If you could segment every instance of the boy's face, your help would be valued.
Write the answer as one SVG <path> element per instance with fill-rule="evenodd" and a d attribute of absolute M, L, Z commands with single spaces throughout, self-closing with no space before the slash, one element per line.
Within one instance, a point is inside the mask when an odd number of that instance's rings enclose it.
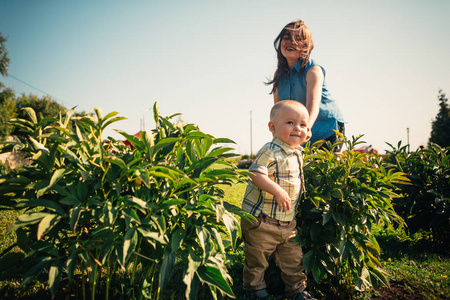
<path fill-rule="evenodd" d="M 309 130 L 308 124 L 309 116 L 307 109 L 302 105 L 296 104 L 294 105 L 287 105 L 281 108 L 275 115 L 269 123 L 269 129 L 275 137 L 292 147 L 296 147 L 303 144 L 307 141 L 307 137 Z"/>

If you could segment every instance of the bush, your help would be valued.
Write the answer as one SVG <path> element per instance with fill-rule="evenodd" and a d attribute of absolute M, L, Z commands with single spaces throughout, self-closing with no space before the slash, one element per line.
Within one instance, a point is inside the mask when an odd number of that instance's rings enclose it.
<path fill-rule="evenodd" d="M 388 161 L 393 164 L 393 168 L 398 171 L 404 172 L 412 184 L 402 184 L 398 185 L 401 192 L 402 196 L 394 201 L 394 208 L 404 219 L 406 223 L 408 233 L 413 234 L 421 230 L 431 232 L 434 242 L 438 245 L 443 245 L 448 249 L 450 239 L 450 147 L 442 148 L 437 145 L 429 145 L 429 149 L 420 149 L 411 153 L 406 152 L 407 146 L 402 146 L 400 142 L 396 148 L 391 145 L 392 150 L 389 154 Z"/>
<path fill-rule="evenodd" d="M 248 159 L 243 159 L 238 162 L 237 167 L 240 169 L 249 169 L 249 168 L 253 162 L 252 160 Z"/>
<path fill-rule="evenodd" d="M 195 297 L 201 285 L 207 286 L 215 298 L 219 294 L 233 296 L 232 282 L 224 263 L 227 247 L 236 247 L 241 228 L 233 212 L 240 214 L 239 210 L 227 205 L 221 198 L 224 192 L 216 185 L 242 181 L 245 175 L 226 160 L 232 148 L 215 146 L 220 143 L 231 143 L 229 139 L 218 139 L 204 133 L 192 124 L 173 123 L 169 120 L 176 115 L 167 118 L 161 117 L 155 103 L 154 116 L 157 127 L 151 132 L 142 132 L 141 138 L 119 131 L 131 144 L 131 148 L 111 138 L 102 141 L 102 135 L 106 126 L 123 119 L 113 112 L 103 116 L 100 109 L 95 110 L 95 117 L 72 118 L 73 110 L 58 118 L 48 118 L 38 121 L 33 109 L 25 108 L 30 120 L 15 119 L 15 126 L 23 132 L 19 142 L 13 142 L 0 150 L 6 152 L 14 148 L 26 152 L 32 163 L 0 177 L 0 210 L 16 210 L 22 212 L 10 228 L 17 233 L 17 245 L 26 253 L 25 260 L 16 262 L 27 268 L 21 286 L 26 288 L 39 276 L 46 273 L 51 294 L 56 296 L 60 282 L 66 283 L 65 290 L 76 289 L 81 285 L 83 300 L 88 294 L 93 300 L 97 293 L 107 300 L 115 292 L 134 298 L 151 298 L 163 295 L 175 270 L 181 271 L 186 298 Z M 222 236 L 230 236 L 228 242 Z"/>
<path fill-rule="evenodd" d="M 311 273 L 316 283 L 321 283 L 315 287 L 317 294 L 352 295 L 355 290 L 362 291 L 389 284 L 379 260 L 380 248 L 376 239 L 371 232 L 372 226 L 382 222 L 403 224 L 403 220 L 394 210 L 390 199 L 399 196 L 394 192 L 396 184 L 407 181 L 403 173 L 387 169 L 381 157 L 376 154 L 353 152 L 349 150 L 337 155 L 330 151 L 318 148 L 320 141 L 310 147 L 306 147 L 305 152 L 304 176 L 306 180 L 306 191 L 299 206 L 298 223 L 300 228 L 298 238 L 304 250 L 304 256 L 303 260 L 306 270 Z M 353 149 L 355 145 L 360 144 L 358 137 L 351 140 L 337 142 L 347 144 L 347 149 Z M 334 148 L 336 145 L 329 145 L 330 149 Z"/>

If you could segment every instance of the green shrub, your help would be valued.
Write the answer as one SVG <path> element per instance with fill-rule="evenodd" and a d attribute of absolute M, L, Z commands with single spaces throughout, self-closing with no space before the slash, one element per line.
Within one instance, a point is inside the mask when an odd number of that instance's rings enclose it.
<path fill-rule="evenodd" d="M 253 162 L 252 160 L 248 159 L 242 159 L 242 161 L 241 159 L 237 165 L 238 168 L 241 169 L 249 169 L 251 165 Z"/>
<path fill-rule="evenodd" d="M 442 244 L 448 248 L 450 238 L 450 147 L 442 148 L 437 145 L 429 145 L 429 149 L 420 149 L 411 153 L 406 152 L 407 146 L 402 146 L 400 142 L 396 148 L 391 145 L 392 149 L 388 157 L 388 161 L 394 165 L 394 169 L 405 173 L 412 184 L 402 184 L 398 185 L 401 191 L 402 197 L 397 199 L 393 202 L 395 210 L 403 217 L 407 225 L 406 228 L 411 235 L 421 230 L 432 233 L 435 244 Z"/>
<path fill-rule="evenodd" d="M 73 110 L 58 118 L 49 118 L 38 121 L 33 109 L 25 108 L 30 120 L 16 119 L 14 125 L 24 133 L 19 143 L 11 143 L 0 151 L 6 152 L 13 148 L 26 152 L 32 163 L 16 171 L 0 177 L 0 210 L 17 210 L 22 212 L 10 228 L 18 233 L 17 244 L 26 254 L 24 261 L 17 261 L 28 268 L 21 285 L 26 287 L 42 274 L 47 274 L 51 294 L 56 295 L 59 283 L 68 279 L 71 287 L 81 286 L 83 298 L 88 294 L 93 300 L 97 294 L 108 300 L 113 292 L 126 293 L 131 298 L 151 298 L 163 295 L 175 270 L 181 270 L 186 298 L 196 297 L 200 285 L 208 286 L 214 298 L 221 294 L 232 297 L 231 279 L 225 266 L 226 247 L 236 247 L 241 228 L 233 212 L 241 214 L 239 210 L 222 202 L 223 191 L 216 185 L 242 181 L 246 173 L 237 170 L 227 159 L 231 149 L 216 145 L 220 143 L 231 143 L 229 139 L 218 139 L 204 133 L 192 124 L 173 123 L 169 120 L 176 115 L 167 118 L 161 117 L 155 103 L 154 116 L 157 127 L 151 132 L 142 132 L 140 138 L 118 131 L 131 143 L 131 147 L 113 139 L 101 140 L 106 126 L 123 119 L 113 112 L 103 116 L 100 109 L 95 109 L 95 116 L 72 117 Z M 117 287 L 110 282 L 122 278 Z M 222 236 L 230 236 L 230 241 L 224 240 Z"/>
<path fill-rule="evenodd" d="M 323 149 L 318 149 L 319 142 L 310 147 L 306 147 L 305 154 L 304 174 L 306 181 L 306 192 L 302 197 L 298 216 L 299 232 L 299 240 L 304 250 L 304 264 L 307 271 L 311 273 L 315 281 L 321 284 L 316 286 L 317 294 L 353 294 L 354 290 L 362 291 L 384 285 L 388 283 L 385 273 L 379 260 L 380 254 L 380 248 L 375 237 L 371 233 L 372 226 L 381 222 L 402 224 L 402 219 L 394 210 L 390 199 L 398 196 L 394 191 L 397 184 L 407 180 L 402 173 L 387 169 L 381 157 L 376 154 L 354 152 L 347 150 L 338 155 Z M 353 138 L 352 141 L 346 140 L 337 143 L 346 143 L 349 150 L 360 143 L 359 138 Z"/>

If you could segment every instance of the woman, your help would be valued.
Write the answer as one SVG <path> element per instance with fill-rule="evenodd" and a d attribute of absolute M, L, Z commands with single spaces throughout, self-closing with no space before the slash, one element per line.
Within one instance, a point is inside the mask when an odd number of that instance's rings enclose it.
<path fill-rule="evenodd" d="M 268 84 L 274 84 L 271 92 L 274 96 L 274 102 L 285 100 L 295 100 L 300 102 L 307 107 L 309 114 L 309 127 L 312 133 L 311 142 L 313 143 L 319 140 L 323 140 L 330 141 L 332 145 L 337 139 L 334 129 L 345 134 L 344 120 L 342 115 L 336 102 L 332 97 L 327 88 L 325 81 L 325 69 L 309 57 L 314 47 L 314 44 L 311 33 L 302 20 L 297 20 L 286 25 L 274 41 L 274 46 L 277 52 L 278 65 L 273 78 Z M 339 152 L 341 148 L 341 144 L 333 149 L 334 152 Z"/>

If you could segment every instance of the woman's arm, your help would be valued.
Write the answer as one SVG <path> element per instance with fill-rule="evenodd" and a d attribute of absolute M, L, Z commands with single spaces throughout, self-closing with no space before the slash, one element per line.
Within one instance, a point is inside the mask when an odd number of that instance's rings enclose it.
<path fill-rule="evenodd" d="M 309 128 L 313 128 L 312 127 L 317 118 L 319 111 L 319 107 L 322 95 L 322 89 L 324 78 L 324 74 L 322 68 L 318 66 L 311 67 L 306 75 L 307 90 L 306 99 L 306 107 L 309 113 Z"/>
<path fill-rule="evenodd" d="M 274 98 L 274 103 L 275 105 L 278 101 L 279 102 L 278 90 L 276 89 L 274 93 L 273 92 Z"/>

